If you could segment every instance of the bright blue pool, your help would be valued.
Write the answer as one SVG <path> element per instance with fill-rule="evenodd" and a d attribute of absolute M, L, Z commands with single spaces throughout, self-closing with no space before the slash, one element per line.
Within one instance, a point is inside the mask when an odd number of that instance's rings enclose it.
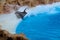
<path fill-rule="evenodd" d="M 22 23 L 19 23 L 16 29 L 16 32 L 17 34 L 24 33 L 29 40 L 60 40 L 60 7 L 58 6 L 54 6 L 56 7 L 52 7 L 54 8 L 49 10 L 51 11 L 45 12 L 40 12 L 42 13 L 38 12 L 38 14 L 36 16 L 32 15 L 29 17 L 24 18 L 21 22 Z M 53 12 L 51 12 L 52 9 Z M 53 14 L 50 14 L 51 13 Z"/>

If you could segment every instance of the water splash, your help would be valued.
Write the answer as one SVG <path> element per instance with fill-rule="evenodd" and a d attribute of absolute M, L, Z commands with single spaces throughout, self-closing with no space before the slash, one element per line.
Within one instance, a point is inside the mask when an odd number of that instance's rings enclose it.
<path fill-rule="evenodd" d="M 16 33 L 18 34 L 23 33 L 30 39 L 28 40 L 60 40 L 60 1 L 59 3 L 55 3 L 47 5 L 40 5 L 35 7 L 28 11 L 26 12 L 29 13 L 25 16 L 24 20 L 21 21 L 18 25 L 16 29 Z M 35 15 L 36 15 L 36 16 L 35 17 Z"/>

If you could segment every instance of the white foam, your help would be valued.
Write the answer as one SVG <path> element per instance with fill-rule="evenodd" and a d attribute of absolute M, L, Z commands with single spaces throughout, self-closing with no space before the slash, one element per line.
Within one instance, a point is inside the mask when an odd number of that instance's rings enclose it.
<path fill-rule="evenodd" d="M 2 29 L 8 30 L 9 32 L 15 34 L 16 27 L 21 20 L 22 19 L 17 19 L 17 18 L 15 14 L 14 15 L 15 11 L 9 14 L 6 14 L 0 15 L 0 24 L 2 25 Z M 54 12 L 55 12 L 55 7 L 60 7 L 60 2 L 58 2 L 56 3 L 44 5 L 37 5 L 37 6 L 32 8 L 28 8 L 26 11 L 27 13 L 25 17 L 29 16 L 28 17 L 31 15 L 35 15 L 35 16 L 39 13 L 43 13 L 48 12 L 48 15 L 50 12 L 50 14 Z M 20 12 L 24 11 L 25 8 L 27 8 L 27 6 L 22 6 L 24 7 L 18 8 L 20 9 L 16 11 L 22 11 Z"/>
<path fill-rule="evenodd" d="M 13 34 L 15 34 L 16 26 L 19 20 L 19 18 L 18 20 L 14 13 L 16 12 L 13 12 L 9 14 L 1 14 L 0 17 L 0 24 L 2 25 L 2 29 L 6 30 Z"/>

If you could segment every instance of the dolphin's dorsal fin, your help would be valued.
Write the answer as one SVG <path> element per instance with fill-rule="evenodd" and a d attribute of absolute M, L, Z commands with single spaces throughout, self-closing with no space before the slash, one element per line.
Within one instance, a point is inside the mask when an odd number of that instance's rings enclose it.
<path fill-rule="evenodd" d="M 25 7 L 24 12 L 26 12 L 27 7 L 26 9 Z"/>
<path fill-rule="evenodd" d="M 29 7 L 26 7 L 23 12 L 26 12 L 26 9 L 29 9 Z"/>

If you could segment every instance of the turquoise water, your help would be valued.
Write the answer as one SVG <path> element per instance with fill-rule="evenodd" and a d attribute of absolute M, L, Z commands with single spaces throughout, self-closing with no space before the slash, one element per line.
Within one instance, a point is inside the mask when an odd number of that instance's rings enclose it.
<path fill-rule="evenodd" d="M 18 24 L 18 26 L 17 25 L 16 32 L 17 34 L 24 33 L 29 40 L 60 40 L 60 9 L 59 6 L 55 6 L 55 7 L 53 7 L 53 9 L 50 9 L 50 11 L 47 12 L 42 12 L 41 14 L 40 12 L 37 13 L 36 16 L 35 15 L 30 15 L 30 17 L 27 17 L 22 20 L 21 23 Z M 51 11 L 52 11 L 52 12 Z M 51 13 L 52 13 L 52 14 Z"/>

